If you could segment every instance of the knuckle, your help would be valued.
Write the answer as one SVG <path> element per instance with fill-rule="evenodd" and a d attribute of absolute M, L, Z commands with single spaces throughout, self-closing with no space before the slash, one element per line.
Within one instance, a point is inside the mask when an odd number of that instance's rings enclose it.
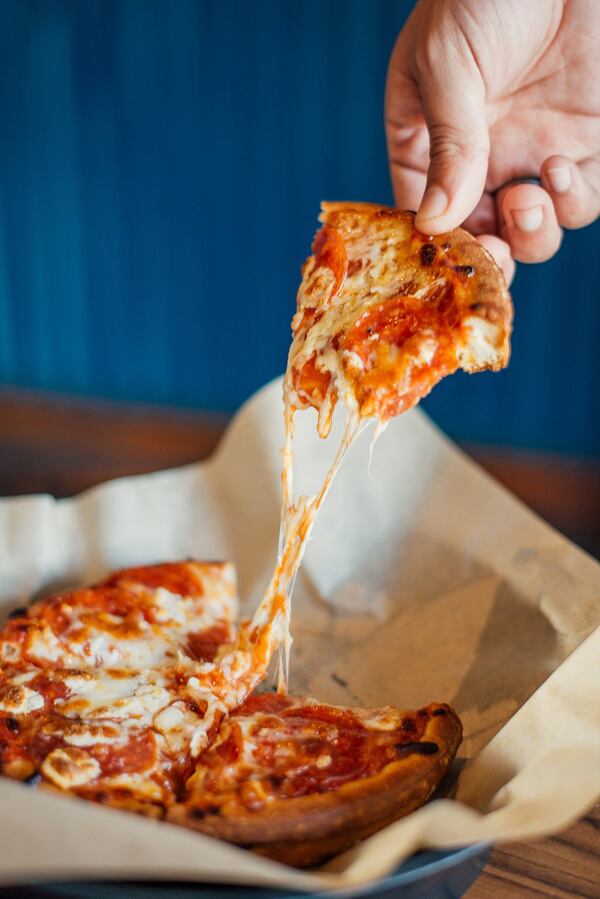
<path fill-rule="evenodd" d="M 559 232 L 553 239 L 539 243 L 531 242 L 524 246 L 517 245 L 512 247 L 514 259 L 520 262 L 529 263 L 541 263 L 549 260 L 557 253 L 560 248 L 562 241 L 562 232 Z"/>
<path fill-rule="evenodd" d="M 459 160 L 466 159 L 470 160 L 478 156 L 488 156 L 488 146 L 472 140 L 472 135 L 455 125 L 446 123 L 432 125 L 429 130 L 430 138 L 430 158 L 432 162 L 448 160 L 453 162 Z"/>

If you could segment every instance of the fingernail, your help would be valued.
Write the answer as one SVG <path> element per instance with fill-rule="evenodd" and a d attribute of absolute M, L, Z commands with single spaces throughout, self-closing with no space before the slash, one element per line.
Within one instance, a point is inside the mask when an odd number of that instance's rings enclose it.
<path fill-rule="evenodd" d="M 567 165 L 548 169 L 547 174 L 548 180 L 552 189 L 556 192 L 561 193 L 565 192 L 570 188 L 572 181 L 572 174 L 570 169 Z"/>
<path fill-rule="evenodd" d="M 510 214 L 515 225 L 518 229 L 524 232 L 532 232 L 538 230 L 543 221 L 543 206 L 536 206 L 529 209 L 514 209 L 510 210 Z"/>
<path fill-rule="evenodd" d="M 428 220 L 442 215 L 446 210 L 448 206 L 448 198 L 446 192 L 440 187 L 436 185 L 431 185 L 426 191 L 418 211 L 418 216 L 420 220 Z"/>

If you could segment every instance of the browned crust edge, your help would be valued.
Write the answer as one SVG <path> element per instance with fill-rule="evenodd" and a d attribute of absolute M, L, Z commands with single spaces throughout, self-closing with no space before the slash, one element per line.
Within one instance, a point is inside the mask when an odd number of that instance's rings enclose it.
<path fill-rule="evenodd" d="M 197 830 L 207 835 L 240 845 L 281 861 L 298 866 L 310 866 L 336 854 L 424 804 L 438 786 L 456 753 L 462 737 L 462 728 L 459 718 L 449 706 L 433 704 L 426 709 L 431 715 L 420 742 L 435 742 L 440 749 L 433 755 L 410 754 L 390 764 L 377 775 L 347 784 L 332 792 L 276 801 L 263 810 L 226 816 L 218 814 L 195 818 L 193 806 L 177 805 L 167 810 L 166 820 Z M 444 709 L 446 714 L 433 715 L 436 709 Z"/>

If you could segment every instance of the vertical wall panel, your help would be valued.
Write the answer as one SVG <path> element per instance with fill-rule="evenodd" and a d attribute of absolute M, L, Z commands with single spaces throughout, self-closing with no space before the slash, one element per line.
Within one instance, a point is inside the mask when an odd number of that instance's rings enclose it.
<path fill-rule="evenodd" d="M 299 269 L 315 228 L 319 199 L 335 197 L 391 201 L 382 118 L 386 66 L 397 32 L 412 3 L 393 0 L 5 0 L 0 5 L 0 378 L 4 382 L 124 398 L 231 409 L 284 367 Z M 596 349 L 600 338 L 598 225 L 567 237 L 560 256 L 543 266 L 521 267 L 514 288 L 517 310 L 512 364 L 506 373 L 447 379 L 425 404 L 442 426 L 458 437 L 593 453 L 600 451 Z"/>

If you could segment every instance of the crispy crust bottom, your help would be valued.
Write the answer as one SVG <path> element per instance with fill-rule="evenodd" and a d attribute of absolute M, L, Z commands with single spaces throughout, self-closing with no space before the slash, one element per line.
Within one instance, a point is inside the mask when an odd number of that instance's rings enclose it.
<path fill-rule="evenodd" d="M 439 748 L 435 754 L 424 754 L 414 751 L 388 765 L 376 775 L 349 783 L 334 791 L 295 798 L 276 800 L 267 807 L 255 812 L 244 810 L 230 815 L 198 813 L 192 805 L 178 804 L 167 810 L 166 820 L 245 847 L 260 854 L 297 867 L 314 866 L 349 848 L 387 825 L 420 807 L 428 800 L 441 781 L 455 755 L 462 738 L 462 728 L 459 718 L 449 706 L 432 704 L 427 708 L 431 715 L 419 743 L 436 743 Z"/>

